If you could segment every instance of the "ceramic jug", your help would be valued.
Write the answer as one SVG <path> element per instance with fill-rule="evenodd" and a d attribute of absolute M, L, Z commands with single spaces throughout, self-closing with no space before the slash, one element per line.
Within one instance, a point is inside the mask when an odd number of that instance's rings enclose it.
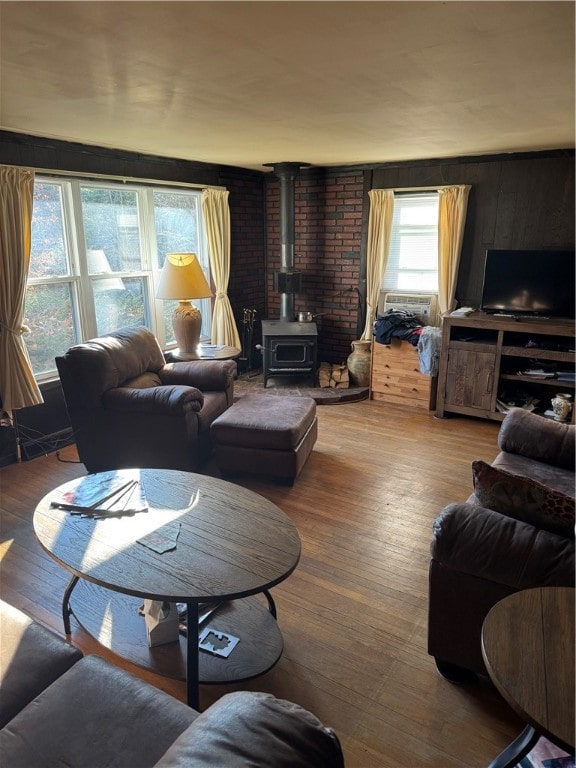
<path fill-rule="evenodd" d="M 571 393 L 557 393 L 551 402 L 554 415 L 554 420 L 564 422 L 568 420 L 572 410 L 572 397 Z"/>

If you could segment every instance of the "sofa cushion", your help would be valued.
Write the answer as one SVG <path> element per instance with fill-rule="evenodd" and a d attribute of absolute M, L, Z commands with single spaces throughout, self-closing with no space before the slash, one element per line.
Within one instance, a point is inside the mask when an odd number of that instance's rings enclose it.
<path fill-rule="evenodd" d="M 530 478 L 512 474 L 481 461 L 473 461 L 472 469 L 475 497 L 480 505 L 511 517 L 530 523 L 538 528 L 569 537 L 574 535 L 575 515 L 575 503 L 573 498 L 558 492 Z"/>
<path fill-rule="evenodd" d="M 432 562 L 438 563 L 443 570 L 443 578 L 454 584 L 466 585 L 464 595 L 456 588 L 448 594 L 443 592 L 440 602 L 444 606 L 462 604 L 460 609 L 454 612 L 451 631 L 466 636 L 464 613 L 469 618 L 477 614 L 478 608 L 485 607 L 485 614 L 493 604 L 492 599 L 496 592 L 500 592 L 498 600 L 513 591 L 540 586 L 574 586 L 575 574 L 574 542 L 563 536 L 539 529 L 528 523 L 470 503 L 453 503 L 444 508 L 433 524 L 434 535 L 431 546 Z M 446 633 L 446 625 L 436 631 Z M 478 632 L 478 647 L 481 637 Z M 464 582 L 464 576 L 470 577 Z"/>
<path fill-rule="evenodd" d="M 3 765 L 12 768 L 128 768 L 152 768 L 165 751 L 198 715 L 196 711 L 160 690 L 95 656 L 88 656 L 77 662 L 17 715 L 0 732 L 0 753 Z"/>
<path fill-rule="evenodd" d="M 544 485 L 550 489 L 571 497 L 575 497 L 575 479 L 574 470 L 569 470 L 517 454 L 501 451 L 492 462 L 492 466 L 514 475 L 519 475 L 530 478 Z"/>
<path fill-rule="evenodd" d="M 576 441 L 576 426 L 572 424 L 563 424 L 520 408 L 511 408 L 505 417 L 501 425 L 498 436 L 498 443 L 500 450 L 512 454 L 516 454 L 557 467 L 560 467 L 573 473 L 576 459 L 575 451 Z"/>
<path fill-rule="evenodd" d="M 0 600 L 0 728 L 4 727 L 6 723 L 55 680 L 74 664 L 82 658 L 82 653 L 57 634 L 41 626 L 14 607 Z"/>
<path fill-rule="evenodd" d="M 122 387 L 138 389 L 143 389 L 157 387 L 162 385 L 162 381 L 156 372 L 149 371 L 128 380 L 122 383 Z"/>
<path fill-rule="evenodd" d="M 344 762 L 337 737 L 312 714 L 298 705 L 265 693 L 238 692 L 225 695 L 198 717 L 175 742 L 157 764 L 157 768 L 256 768 L 343 768 Z"/>
<path fill-rule="evenodd" d="M 154 335 L 145 327 L 119 329 L 105 336 L 89 340 L 81 344 L 71 347 L 62 358 L 56 359 L 61 377 L 60 365 L 64 366 L 75 383 L 73 392 L 66 392 L 66 398 L 72 397 L 81 402 L 83 407 L 99 408 L 102 394 L 108 390 L 121 386 L 123 382 L 136 378 L 149 371 L 159 371 L 165 364 L 164 356 Z"/>

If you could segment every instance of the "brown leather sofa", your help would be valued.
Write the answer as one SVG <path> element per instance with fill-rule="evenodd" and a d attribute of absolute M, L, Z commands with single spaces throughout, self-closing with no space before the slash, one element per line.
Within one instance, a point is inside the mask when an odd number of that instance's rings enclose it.
<path fill-rule="evenodd" d="M 469 682 L 476 674 L 487 675 L 481 651 L 481 630 L 484 619 L 492 606 L 508 595 L 520 590 L 542 586 L 574 586 L 575 576 L 574 538 L 575 426 L 558 423 L 515 407 L 504 418 L 498 436 L 499 453 L 493 463 L 483 468 L 475 461 L 476 492 L 465 502 L 449 504 L 434 522 L 429 576 L 428 652 L 435 657 L 438 669 L 443 676 L 454 682 Z M 563 500 L 569 520 L 553 521 L 537 511 L 547 488 L 553 501 Z M 492 492 L 478 480 L 493 468 L 504 471 L 498 492 Z M 482 500 L 491 499 L 491 506 L 508 505 L 505 513 L 479 504 L 479 495 Z M 523 494 L 522 484 L 529 489 Z M 506 498 L 498 500 L 499 493 Z"/>
<path fill-rule="evenodd" d="M 55 358 L 61 383 L 80 458 L 89 473 L 126 467 L 161 468 L 196 471 L 211 452 L 210 427 L 215 418 L 232 405 L 234 382 L 237 372 L 234 360 L 178 362 L 168 364 L 154 335 L 144 327 L 119 330 L 108 335 L 71 347 L 64 356 Z"/>
<path fill-rule="evenodd" d="M 240 692 L 227 694 L 201 714 L 160 690 L 96 656 L 84 656 L 56 634 L 36 624 L 18 610 L 0 601 L 0 620 L 2 628 L 0 679 L 0 765 L 12 768 L 134 768 L 271 768 L 344 768 L 343 755 L 336 735 L 311 713 L 295 704 L 264 693 Z"/>

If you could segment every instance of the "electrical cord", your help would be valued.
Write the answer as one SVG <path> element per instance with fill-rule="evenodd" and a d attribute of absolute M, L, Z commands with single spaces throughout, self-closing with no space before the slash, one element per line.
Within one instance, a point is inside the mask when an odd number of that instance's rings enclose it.
<path fill-rule="evenodd" d="M 19 459 L 23 458 L 27 460 L 35 457 L 30 455 L 30 449 L 34 447 L 39 448 L 40 453 L 46 456 L 51 452 L 70 444 L 74 441 L 74 431 L 70 428 L 66 429 L 52 436 L 47 435 L 36 429 L 22 425 L 17 421 L 15 412 L 10 415 L 5 412 L 2 418 L 5 426 L 9 426 L 14 429 L 17 451 Z"/>

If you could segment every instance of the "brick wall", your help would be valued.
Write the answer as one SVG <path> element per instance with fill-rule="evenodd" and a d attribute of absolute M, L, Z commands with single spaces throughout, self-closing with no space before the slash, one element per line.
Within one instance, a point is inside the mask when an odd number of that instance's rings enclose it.
<path fill-rule="evenodd" d="M 319 335 L 319 360 L 333 363 L 345 361 L 351 350 L 351 342 L 358 337 L 359 309 L 357 289 L 360 278 L 364 179 L 362 171 L 343 172 L 313 169 L 301 171 L 295 182 L 295 259 L 294 268 L 303 273 L 302 292 L 295 296 L 295 311 L 308 310 L 322 315 L 317 319 Z M 268 319 L 277 319 L 280 314 L 280 294 L 273 289 L 273 275 L 280 267 L 280 223 L 279 182 L 272 173 L 267 179 L 266 189 L 267 304 Z"/>

